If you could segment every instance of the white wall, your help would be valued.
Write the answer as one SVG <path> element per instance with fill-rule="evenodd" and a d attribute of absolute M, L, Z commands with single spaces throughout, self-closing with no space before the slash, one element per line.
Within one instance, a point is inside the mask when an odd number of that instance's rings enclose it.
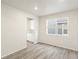
<path fill-rule="evenodd" d="M 77 48 L 78 44 L 78 37 L 77 39 L 78 35 L 77 37 L 78 33 L 77 35 L 78 29 L 77 31 L 78 20 L 78 16 L 77 12 L 78 14 L 77 10 L 76 8 L 76 10 L 68 11 L 69 12 L 64 12 L 56 14 L 51 15 L 53 14 L 49 15 L 40 17 L 40 21 L 39 19 L 40 23 L 39 21 L 40 26 L 39 24 L 40 29 L 39 32 L 40 30 L 39 35 L 39 42 L 47 43 L 53 45 L 66 48 L 70 49 L 75 50 L 77 51 L 78 47 Z M 52 35 L 48 35 L 46 32 L 46 20 L 51 19 L 61 18 L 62 17 L 69 17 L 69 25 L 68 30 L 69 36 L 64 36 Z"/>
<path fill-rule="evenodd" d="M 22 49 L 26 47 L 26 31 L 27 27 L 26 29 L 27 18 L 25 17 L 31 17 L 35 19 L 37 18 L 33 15 L 28 13 L 22 12 L 22 11 L 12 7 L 3 3 L 2 2 L 1 9 L 1 30 L 2 34 L 1 32 L 2 42 L 1 53 L 2 57 L 6 56 L 17 51 Z"/>

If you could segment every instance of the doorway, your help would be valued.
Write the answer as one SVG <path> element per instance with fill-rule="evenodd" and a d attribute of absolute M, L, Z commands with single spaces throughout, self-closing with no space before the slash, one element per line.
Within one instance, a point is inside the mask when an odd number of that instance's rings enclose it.
<path fill-rule="evenodd" d="M 27 27 L 27 40 L 35 44 L 36 42 L 37 44 L 37 37 L 36 32 L 36 28 L 35 24 L 36 26 L 35 21 L 33 18 L 28 17 L 27 20 L 27 25 L 26 23 Z"/>

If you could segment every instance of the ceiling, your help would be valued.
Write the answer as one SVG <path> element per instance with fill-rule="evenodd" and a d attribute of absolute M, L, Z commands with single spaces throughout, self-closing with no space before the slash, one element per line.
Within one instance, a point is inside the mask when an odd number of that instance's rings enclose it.
<path fill-rule="evenodd" d="M 26 12 L 29 12 L 33 14 L 38 16 L 42 16 L 55 13 L 66 11 L 70 10 L 75 9 L 79 6 L 77 6 L 78 2 L 77 4 L 78 0 L 1 0 L 1 2 L 5 3 L 12 6 L 22 10 Z M 38 10 L 35 10 L 34 7 L 37 6 L 38 8 Z"/>

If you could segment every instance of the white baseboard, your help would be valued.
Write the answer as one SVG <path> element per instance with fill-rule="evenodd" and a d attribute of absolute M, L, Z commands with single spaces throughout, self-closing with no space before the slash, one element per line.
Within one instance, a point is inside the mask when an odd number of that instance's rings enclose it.
<path fill-rule="evenodd" d="M 10 55 L 19 51 L 27 47 L 23 47 L 23 48 L 13 51 L 2 56 L 0 57 L 3 58 Z"/>

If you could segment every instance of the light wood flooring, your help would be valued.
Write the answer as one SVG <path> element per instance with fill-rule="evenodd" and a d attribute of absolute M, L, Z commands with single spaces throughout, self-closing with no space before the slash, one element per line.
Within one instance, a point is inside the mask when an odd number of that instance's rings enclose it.
<path fill-rule="evenodd" d="M 31 45 L 24 49 L 20 51 L 15 53 L 1 59 L 78 59 L 78 53 L 74 51 L 61 48 L 52 46 L 39 43 L 37 44 Z"/>

